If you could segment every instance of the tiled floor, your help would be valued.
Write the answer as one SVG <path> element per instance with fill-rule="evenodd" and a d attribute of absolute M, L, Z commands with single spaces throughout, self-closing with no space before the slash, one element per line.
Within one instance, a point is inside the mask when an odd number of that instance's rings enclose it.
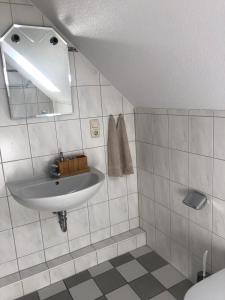
<path fill-rule="evenodd" d="M 187 279 L 158 255 L 149 248 L 145 246 L 96 266 L 88 270 L 73 276 L 29 295 L 24 296 L 19 300 L 93 300 L 95 299 L 102 300 L 106 299 L 111 300 L 136 300 L 140 299 L 145 300 L 183 300 L 186 292 L 191 286 L 191 282 Z"/>

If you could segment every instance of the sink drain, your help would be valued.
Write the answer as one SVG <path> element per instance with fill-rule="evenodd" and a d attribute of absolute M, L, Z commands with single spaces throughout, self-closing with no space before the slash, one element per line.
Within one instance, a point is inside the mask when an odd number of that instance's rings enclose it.
<path fill-rule="evenodd" d="M 58 220 L 60 227 L 62 231 L 62 232 L 66 232 L 67 230 L 67 212 L 65 211 L 58 211 L 60 212 L 56 212 L 54 213 L 58 215 Z"/>

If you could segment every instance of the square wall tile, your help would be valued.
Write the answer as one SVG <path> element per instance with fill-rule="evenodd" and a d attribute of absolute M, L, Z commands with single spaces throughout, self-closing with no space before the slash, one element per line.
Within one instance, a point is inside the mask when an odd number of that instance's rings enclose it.
<path fill-rule="evenodd" d="M 200 156 L 199 155 L 189 154 L 189 184 L 191 187 L 207 193 L 211 195 L 212 195 L 212 182 L 213 166 L 213 162 L 212 158 Z"/>
<path fill-rule="evenodd" d="M 171 262 L 174 267 L 187 277 L 188 277 L 189 273 L 189 264 L 188 266 L 189 254 L 188 249 L 173 241 L 172 240 L 171 247 Z"/>
<path fill-rule="evenodd" d="M 9 202 L 10 210 L 12 221 L 13 226 L 15 227 L 31 223 L 39 220 L 39 216 L 38 211 L 30 209 L 21 205 L 15 200 L 11 197 L 9 197 Z"/>
<path fill-rule="evenodd" d="M 41 232 L 40 224 L 39 222 L 35 222 L 30 224 L 19 227 L 14 228 L 14 234 L 16 246 L 16 249 L 18 257 L 21 257 L 43 249 L 42 237 Z"/>
<path fill-rule="evenodd" d="M 156 203 L 155 206 L 155 214 L 156 226 L 160 231 L 164 233 L 168 236 L 170 235 L 170 213 L 169 209 L 163 206 Z"/>
<path fill-rule="evenodd" d="M 129 220 L 129 226 L 130 230 L 134 229 L 140 226 L 139 217 L 136 218 L 130 219 Z"/>
<path fill-rule="evenodd" d="M 189 208 L 189 217 L 191 221 L 210 231 L 212 231 L 212 212 L 213 208 L 212 207 L 212 196 L 208 195 L 206 195 L 207 199 L 207 202 L 205 206 L 200 210 L 194 210 L 191 208 Z"/>
<path fill-rule="evenodd" d="M 136 193 L 134 194 L 128 195 L 128 201 L 129 215 L 129 219 L 137 218 L 139 216 L 138 201 L 138 194 Z"/>
<path fill-rule="evenodd" d="M 104 138 L 103 127 L 103 123 L 102 118 L 97 118 L 95 119 L 99 121 L 100 131 L 100 136 L 98 137 L 93 137 L 91 136 L 90 127 L 90 121 L 93 119 L 81 119 L 81 126 L 83 143 L 83 147 L 86 148 L 90 148 L 102 146 L 104 145 Z"/>
<path fill-rule="evenodd" d="M 128 204 L 127 197 L 123 197 L 121 198 L 110 200 L 109 204 L 110 212 L 110 220 L 112 225 L 120 223 L 124 221 L 128 220 Z"/>
<path fill-rule="evenodd" d="M 52 155 L 37 157 L 32 158 L 33 167 L 34 171 L 34 175 L 37 176 L 49 176 L 49 167 L 50 165 L 55 163 L 55 161 L 58 157 L 58 154 L 54 154 Z"/>
<path fill-rule="evenodd" d="M 188 214 L 189 212 L 188 207 L 187 207 L 183 204 L 183 200 L 185 197 L 188 191 L 188 186 L 172 182 L 170 182 L 170 201 L 171 209 L 184 217 L 188 218 Z"/>
<path fill-rule="evenodd" d="M 4 78 L 3 65 L 1 60 L 0 65 L 0 89 L 4 89 L 5 87 L 5 82 Z"/>
<path fill-rule="evenodd" d="M 132 234 L 136 235 L 137 242 L 137 246 L 138 248 L 146 245 L 146 232 L 139 228 L 134 228 L 136 229 L 129 230 L 133 233 Z"/>
<path fill-rule="evenodd" d="M 39 10 L 33 6 L 23 5 L 19 5 L 13 4 L 11 5 L 13 21 L 16 24 L 31 25 L 29 24 L 41 26 L 43 25 L 43 21 L 42 16 Z"/>
<path fill-rule="evenodd" d="M 159 146 L 169 147 L 168 146 L 168 127 L 169 129 L 168 116 L 166 115 L 153 115 L 153 143 Z"/>
<path fill-rule="evenodd" d="M 225 119 L 223 118 L 216 118 L 215 116 L 214 121 L 214 157 L 216 158 L 225 159 L 225 143 L 224 139 L 225 131 Z"/>
<path fill-rule="evenodd" d="M 75 274 L 75 269 L 73 261 L 69 261 L 69 262 L 60 265 L 55 267 L 55 268 L 50 269 L 49 273 L 50 273 L 51 284 L 57 282 L 61 280 L 69 277 Z"/>
<path fill-rule="evenodd" d="M 24 294 L 28 294 L 32 292 L 50 285 L 50 280 L 49 271 L 43 271 L 45 272 L 41 272 L 32 276 L 30 276 L 22 280 L 24 292 Z"/>
<path fill-rule="evenodd" d="M 12 24 L 12 18 L 11 13 L 10 4 L 4 3 L 0 3 L 0 35 L 6 34 L 5 33 Z"/>
<path fill-rule="evenodd" d="M 188 151 L 188 116 L 171 116 L 170 114 L 169 119 L 169 146 L 172 148 L 185 151 Z"/>
<path fill-rule="evenodd" d="M 0 262 L 1 264 L 12 260 L 16 259 L 15 245 L 14 243 L 13 234 L 12 230 L 8 230 L 0 232 Z"/>
<path fill-rule="evenodd" d="M 124 177 L 108 177 L 108 188 L 109 198 L 112 199 L 120 197 L 126 195 L 127 193 L 126 178 Z"/>
<path fill-rule="evenodd" d="M 78 86 L 87 85 L 99 85 L 99 73 L 97 69 L 79 52 L 75 54 L 75 67 L 76 71 L 77 83 Z"/>
<path fill-rule="evenodd" d="M 213 198 L 213 232 L 219 236 L 225 238 L 225 201 L 217 199 L 218 198 Z"/>
<path fill-rule="evenodd" d="M 64 242 L 66 243 L 58 244 L 60 245 L 53 246 L 49 248 L 45 249 L 45 253 L 46 261 L 56 259 L 54 258 L 59 257 L 69 253 L 69 247 L 68 242 Z M 73 251 L 72 248 L 71 250 Z"/>
<path fill-rule="evenodd" d="M 55 218 L 52 218 L 44 220 L 41 221 L 42 231 L 44 247 L 47 248 L 54 246 L 58 244 L 63 243 L 67 241 L 67 233 L 62 232 L 62 231 L 58 223 L 58 219 L 54 217 Z"/>
<path fill-rule="evenodd" d="M 114 115 L 118 115 L 122 113 L 123 112 L 122 103 L 122 96 L 114 87 L 110 86 L 101 86 L 102 103 L 103 113 L 104 116 L 107 116 L 111 114 Z"/>
<path fill-rule="evenodd" d="M 154 170 L 155 174 L 163 176 L 167 178 L 169 178 L 169 152 L 168 148 L 164 148 L 156 146 L 153 146 L 153 158 Z"/>
<path fill-rule="evenodd" d="M 153 162 L 153 149 L 154 149 L 152 145 L 143 143 L 137 143 L 137 165 L 140 169 L 145 170 L 151 172 L 153 172 L 153 167 L 154 169 Z"/>
<path fill-rule="evenodd" d="M 97 231 L 91 233 L 91 244 L 93 244 L 103 240 L 109 238 L 111 234 L 110 229 L 110 225 L 109 227 L 101 229 Z"/>
<path fill-rule="evenodd" d="M 134 113 L 134 107 L 131 102 L 128 101 L 128 98 L 127 100 L 124 96 L 123 99 L 123 110 L 124 114 L 130 114 Z"/>
<path fill-rule="evenodd" d="M 152 173 L 146 172 L 141 170 L 139 173 L 139 178 L 140 182 L 139 187 L 139 192 L 140 192 L 144 195 L 153 200 L 154 200 L 154 175 Z"/>
<path fill-rule="evenodd" d="M 82 256 L 79 257 L 74 260 L 75 264 L 75 269 L 77 273 L 81 272 L 96 265 L 97 265 L 97 257 L 96 252 L 94 249 L 93 252 L 91 252 Z"/>
<path fill-rule="evenodd" d="M 3 299 L 16 299 L 23 296 L 23 289 L 22 284 L 21 282 L 17 282 L 12 284 L 11 285 L 0 288 L 0 297 Z"/>
<path fill-rule="evenodd" d="M 218 198 L 224 199 L 225 201 L 225 188 L 223 179 L 225 175 L 225 161 L 214 159 L 214 166 L 213 183 L 213 195 Z"/>
<path fill-rule="evenodd" d="M 78 93 L 80 112 L 80 117 L 83 118 L 97 117 L 102 116 L 101 98 L 100 87 L 101 86 L 81 86 L 83 87 L 78 87 Z"/>
<path fill-rule="evenodd" d="M 2 158 L 3 162 L 28 158 L 31 157 L 28 137 L 27 126 L 23 125 L 19 125 L 21 126 L 0 127 L 0 145 Z"/>
<path fill-rule="evenodd" d="M 117 244 L 115 243 L 113 244 L 108 246 L 97 250 L 97 255 L 98 263 L 101 263 L 109 260 L 112 259 L 117 256 L 118 252 Z"/>
<path fill-rule="evenodd" d="M 4 198 L 0 198 L 0 208 L 1 206 L 0 213 L 0 231 L 6 230 L 11 228 L 12 227 L 10 215 L 8 201 L 6 197 L 2 197 Z"/>
<path fill-rule="evenodd" d="M 189 118 L 189 150 L 190 152 L 204 155 L 208 156 L 212 156 L 213 154 L 213 118 L 211 117 L 195 117 L 193 116 Z"/>
<path fill-rule="evenodd" d="M 171 257 L 171 239 L 166 235 L 160 231 L 156 229 L 155 234 L 155 249 L 158 254 L 162 257 L 168 261 L 170 261 Z"/>
<path fill-rule="evenodd" d="M 172 150 L 170 152 L 170 179 L 179 183 L 183 184 L 188 185 L 188 153 L 182 151 Z"/>
<path fill-rule="evenodd" d="M 6 126 L 15 125 L 26 124 L 26 120 L 24 119 L 12 120 L 10 116 L 9 106 L 8 101 L 8 97 L 6 93 L 5 84 L 4 82 L 4 87 L 2 88 L 0 88 L 1 108 L 0 115 L 0 126 Z"/>
<path fill-rule="evenodd" d="M 27 160 L 23 160 L 8 162 L 3 164 L 3 166 L 5 178 L 6 181 L 13 181 L 18 179 L 19 178 L 23 179 L 27 179 L 33 176 L 32 160 L 30 159 L 25 159 Z"/>
<path fill-rule="evenodd" d="M 69 59 L 70 70 L 71 76 L 71 86 L 73 87 L 77 85 L 76 81 L 76 77 L 75 62 L 75 54 L 74 52 L 70 52 L 68 53 Z"/>
<path fill-rule="evenodd" d="M 212 268 L 213 272 L 215 272 L 220 271 L 220 270 L 225 268 L 225 239 L 213 234 L 212 245 Z"/>
<path fill-rule="evenodd" d="M 89 211 L 90 229 L 91 232 L 94 232 L 107 227 L 110 225 L 109 214 L 109 206 L 108 202 L 109 201 L 105 202 L 91 206 L 89 206 L 88 211 Z"/>
<path fill-rule="evenodd" d="M 127 133 L 128 141 L 135 141 L 135 130 L 134 119 L 134 115 L 132 114 L 127 114 L 129 115 L 124 115 L 124 119 Z"/>
<path fill-rule="evenodd" d="M 142 227 L 143 229 L 146 233 L 146 239 L 147 245 L 153 248 L 157 247 L 156 246 L 156 231 L 155 226 L 153 226 L 147 222 L 146 222 L 142 220 L 140 222 L 141 229 Z"/>
<path fill-rule="evenodd" d="M 104 77 L 102 73 L 100 73 L 100 85 L 110 85 L 110 82 L 107 80 L 108 79 Z"/>
<path fill-rule="evenodd" d="M 111 236 L 114 236 L 120 234 L 129 230 L 129 221 L 128 220 L 121 223 L 116 224 L 111 226 Z"/>
<path fill-rule="evenodd" d="M 127 193 L 130 194 L 136 193 L 138 192 L 137 181 L 137 170 L 138 169 L 134 168 L 134 174 L 132 174 L 128 176 L 127 177 Z"/>
<path fill-rule="evenodd" d="M 89 225 L 88 212 L 87 208 L 83 208 L 85 209 L 81 209 L 68 213 L 68 234 L 69 240 L 71 240 L 87 234 L 89 233 Z"/>
<path fill-rule="evenodd" d="M 202 258 L 202 256 L 205 250 L 209 250 L 208 257 L 209 262 L 211 258 L 211 247 L 212 233 L 191 222 L 189 224 L 189 244 L 192 245 L 191 250 L 191 252 L 200 258 Z"/>
<path fill-rule="evenodd" d="M 90 234 L 85 234 L 87 235 L 84 235 L 80 237 L 76 238 L 72 240 L 69 240 L 70 250 L 71 251 L 75 251 L 88 246 L 91 244 Z"/>
<path fill-rule="evenodd" d="M 140 210 L 140 214 L 141 218 L 142 218 L 147 222 L 153 225 L 154 227 L 155 223 L 155 202 L 148 198 L 142 195 L 141 197 L 140 195 L 140 204 L 139 202 Z"/>
<path fill-rule="evenodd" d="M 33 253 L 20 258 L 18 258 L 18 260 L 19 270 L 23 270 L 43 263 L 44 261 L 45 263 L 45 258 L 44 251 L 40 251 Z"/>
<path fill-rule="evenodd" d="M 2 164 L 0 164 L 0 197 L 2 197 L 6 196 L 6 189 L 4 177 L 3 172 Z"/>
<path fill-rule="evenodd" d="M 172 213 L 171 216 L 171 237 L 178 243 L 184 246 L 184 247 L 188 247 L 188 220 L 178 214 Z"/>
<path fill-rule="evenodd" d="M 108 201 L 107 184 L 107 183 L 105 180 L 102 185 L 95 195 L 88 200 L 88 204 L 89 206 L 102 202 Z"/>
<path fill-rule="evenodd" d="M 153 141 L 153 125 L 152 127 L 153 118 L 151 114 L 135 114 L 135 118 L 136 136 L 136 140 L 139 141 L 143 142 L 152 143 Z"/>
<path fill-rule="evenodd" d="M 92 148 L 88 149 L 84 149 L 84 154 L 86 154 L 88 158 L 88 163 L 91 167 L 95 167 L 96 168 L 104 173 L 106 173 L 106 158 L 105 147 L 103 146 L 101 147 Z"/>
<path fill-rule="evenodd" d="M 28 125 L 30 140 L 32 156 L 39 156 L 53 154 L 58 153 L 55 125 L 52 121 L 47 123 L 42 123 L 30 124 Z"/>
<path fill-rule="evenodd" d="M 18 272 L 18 264 L 17 259 L 13 259 L 15 260 L 12 260 L 8 262 L 1 264 L 0 265 L 0 277 L 4 277 L 11 274 Z"/>
<path fill-rule="evenodd" d="M 165 178 L 155 175 L 154 178 L 154 185 L 155 201 L 169 208 L 170 206 L 170 202 L 169 185 L 169 180 L 168 180 Z"/>
<path fill-rule="evenodd" d="M 82 148 L 81 129 L 79 120 L 68 120 L 64 121 L 60 121 L 56 122 L 56 128 L 58 143 L 59 150 L 63 152 L 66 152 L 83 149 Z"/>

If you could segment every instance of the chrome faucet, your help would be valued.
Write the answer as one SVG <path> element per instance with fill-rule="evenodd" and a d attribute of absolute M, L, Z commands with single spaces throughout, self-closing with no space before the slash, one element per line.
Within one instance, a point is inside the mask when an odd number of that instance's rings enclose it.
<path fill-rule="evenodd" d="M 61 175 L 60 171 L 59 173 L 59 168 L 57 164 L 51 164 L 49 169 L 49 173 L 52 178 L 59 178 Z"/>
<path fill-rule="evenodd" d="M 56 164 L 51 164 L 50 166 L 49 173 L 52 178 L 58 178 L 62 175 L 61 174 L 59 171 L 59 166 Z M 60 152 L 59 155 L 59 161 L 62 162 L 64 161 L 64 156 L 63 152 Z"/>

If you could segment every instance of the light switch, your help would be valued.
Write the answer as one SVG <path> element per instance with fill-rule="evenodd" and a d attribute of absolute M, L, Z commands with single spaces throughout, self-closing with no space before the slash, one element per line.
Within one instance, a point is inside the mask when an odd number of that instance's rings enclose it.
<path fill-rule="evenodd" d="M 98 138 L 100 135 L 100 124 L 98 119 L 93 119 L 91 120 L 90 121 L 90 129 L 91 137 L 94 138 Z"/>

